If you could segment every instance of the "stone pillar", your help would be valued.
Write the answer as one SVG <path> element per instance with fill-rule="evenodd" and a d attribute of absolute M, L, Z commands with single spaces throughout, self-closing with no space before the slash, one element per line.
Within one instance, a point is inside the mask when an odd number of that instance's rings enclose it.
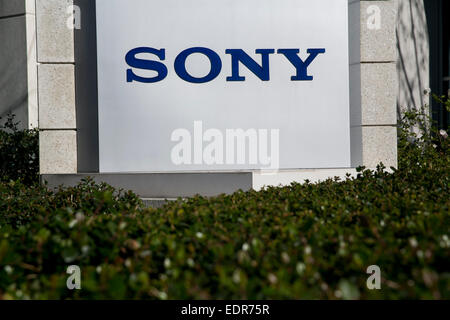
<path fill-rule="evenodd" d="M 66 174 L 77 173 L 77 155 L 75 93 L 75 69 L 73 28 L 69 27 L 68 22 L 71 16 L 73 0 L 37 0 L 36 5 L 36 15 L 38 50 L 37 50 L 38 72 L 40 147 L 40 174 Z"/>
<path fill-rule="evenodd" d="M 396 66 L 397 57 L 395 33 L 397 21 L 396 2 L 392 0 L 382 1 L 350 1 L 350 45 L 354 50 L 350 57 L 351 94 L 353 98 L 351 104 L 351 127 L 352 145 L 362 145 L 361 151 L 355 153 L 352 158 L 353 166 L 363 165 L 369 168 L 374 168 L 380 161 L 388 168 L 397 166 L 397 133 L 396 100 L 398 89 Z M 353 17 L 357 16 L 359 12 L 359 27 L 351 24 L 358 23 Z M 355 47 L 359 45 L 359 50 Z"/>

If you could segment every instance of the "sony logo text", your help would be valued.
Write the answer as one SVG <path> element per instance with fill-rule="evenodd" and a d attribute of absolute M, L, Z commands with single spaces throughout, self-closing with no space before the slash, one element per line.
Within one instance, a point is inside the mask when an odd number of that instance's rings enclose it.
<path fill-rule="evenodd" d="M 200 84 L 212 81 L 219 76 L 222 70 L 222 60 L 216 52 L 208 48 L 202 47 L 192 47 L 181 52 L 177 56 L 174 62 L 174 69 L 179 78 L 187 82 Z M 166 57 L 166 48 L 159 49 L 148 47 L 139 47 L 131 50 L 125 55 L 125 60 L 129 68 L 126 73 L 126 81 L 130 82 L 153 83 L 163 81 L 167 76 L 169 71 L 166 65 L 160 61 L 165 61 Z M 245 77 L 240 75 L 240 65 L 243 65 L 262 81 L 270 81 L 270 63 L 271 55 L 275 55 L 275 49 L 256 49 L 255 53 L 261 56 L 261 64 L 256 61 L 242 49 L 226 49 L 225 54 L 230 55 L 231 61 L 231 75 L 226 77 L 226 81 L 233 82 L 245 81 Z M 313 76 L 308 74 L 308 68 L 315 59 L 321 54 L 325 54 L 325 48 L 311 48 L 306 50 L 308 55 L 306 59 L 302 59 L 299 55 L 301 49 L 278 49 L 276 52 L 278 57 L 284 57 L 295 69 L 295 74 L 291 77 L 291 81 L 313 81 Z M 206 56 L 210 63 L 210 69 L 208 74 L 202 77 L 196 77 L 190 74 L 187 70 L 186 64 L 189 57 L 194 54 L 198 54 Z M 133 69 L 139 69 L 157 72 L 156 76 L 148 77 L 140 76 L 135 73 Z M 143 54 L 150 54 L 155 56 L 158 60 L 139 57 Z"/>

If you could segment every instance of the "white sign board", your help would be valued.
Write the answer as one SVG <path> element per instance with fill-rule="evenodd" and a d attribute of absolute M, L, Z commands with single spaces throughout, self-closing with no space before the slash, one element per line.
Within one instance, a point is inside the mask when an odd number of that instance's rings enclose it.
<path fill-rule="evenodd" d="M 347 0 L 121 0 L 97 0 L 98 103 L 99 119 L 100 172 L 142 172 L 217 171 L 263 169 L 335 168 L 350 166 L 349 77 Z"/>

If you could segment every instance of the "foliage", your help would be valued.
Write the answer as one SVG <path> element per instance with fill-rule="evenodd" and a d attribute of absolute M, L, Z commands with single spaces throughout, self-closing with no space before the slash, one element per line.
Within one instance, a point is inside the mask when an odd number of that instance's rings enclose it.
<path fill-rule="evenodd" d="M 0 182 L 21 179 L 27 185 L 38 183 L 39 179 L 39 160 L 38 156 L 39 152 L 38 139 L 38 134 L 37 130 L 18 130 L 17 126 L 18 122 L 14 122 L 14 116 L 9 114 L 4 125 L 0 125 Z"/>
<path fill-rule="evenodd" d="M 429 129 L 413 135 L 410 126 L 424 117 L 408 113 L 399 126 L 399 168 L 388 171 L 381 164 L 376 171 L 360 169 L 357 177 L 349 177 L 343 181 L 336 178 L 317 184 L 293 184 L 288 187 L 270 187 L 261 191 L 237 192 L 212 198 L 196 197 L 171 203 L 160 209 L 145 209 L 135 194 L 118 191 L 104 184 L 98 185 L 88 179 L 76 187 L 53 192 L 38 184 L 28 187 L 21 182 L 0 183 L 0 299 L 183 299 L 187 298 L 200 299 L 415 299 L 450 298 L 450 217 L 449 140 L 442 131 L 433 135 Z M 69 265 L 79 265 L 82 273 L 81 290 L 68 291 L 66 270 Z M 366 268 L 371 265 L 379 265 L 382 275 L 382 290 L 368 290 Z"/>

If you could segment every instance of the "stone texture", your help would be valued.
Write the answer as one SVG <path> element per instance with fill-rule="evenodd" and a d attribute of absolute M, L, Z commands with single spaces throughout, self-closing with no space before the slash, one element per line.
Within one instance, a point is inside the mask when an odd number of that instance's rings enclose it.
<path fill-rule="evenodd" d="M 371 63 L 369 64 L 361 64 L 361 117 L 362 125 L 396 125 L 397 120 L 396 109 L 396 101 L 398 89 L 397 74 L 395 63 Z"/>
<path fill-rule="evenodd" d="M 361 62 L 392 62 L 397 60 L 396 36 L 397 9 L 395 1 L 361 1 L 361 18 L 360 22 L 361 34 Z M 368 28 L 372 19 L 370 18 L 379 13 L 380 21 L 380 28 Z"/>
<path fill-rule="evenodd" d="M 76 129 L 75 95 L 74 72 L 74 65 L 66 64 L 45 64 L 39 66 L 38 70 L 39 92 L 39 125 L 41 129 Z"/>
<path fill-rule="evenodd" d="M 67 22 L 70 17 L 68 10 L 69 6 L 73 5 L 73 0 L 39 0 L 36 4 L 37 36 L 38 42 L 38 62 L 74 62 L 74 39 L 73 30 L 67 27 Z"/>
<path fill-rule="evenodd" d="M 396 95 L 398 91 L 398 83 L 395 63 L 397 56 L 396 39 L 397 5 L 396 1 L 365 1 L 349 0 L 350 73 L 350 97 L 351 151 L 352 167 L 362 165 L 372 168 L 382 161 L 388 167 L 397 165 L 396 114 Z M 380 22 L 379 27 L 370 19 L 379 14 Z"/>
<path fill-rule="evenodd" d="M 393 126 L 371 126 L 369 127 L 362 127 L 362 136 L 363 148 L 362 153 L 363 159 L 363 165 L 369 168 L 374 168 L 381 162 L 388 168 L 393 167 L 397 167 L 397 128 Z"/>
<path fill-rule="evenodd" d="M 72 174 L 77 173 L 77 155 L 76 132 L 75 130 L 53 130 L 51 131 L 41 131 L 39 135 L 40 153 L 40 174 Z"/>

